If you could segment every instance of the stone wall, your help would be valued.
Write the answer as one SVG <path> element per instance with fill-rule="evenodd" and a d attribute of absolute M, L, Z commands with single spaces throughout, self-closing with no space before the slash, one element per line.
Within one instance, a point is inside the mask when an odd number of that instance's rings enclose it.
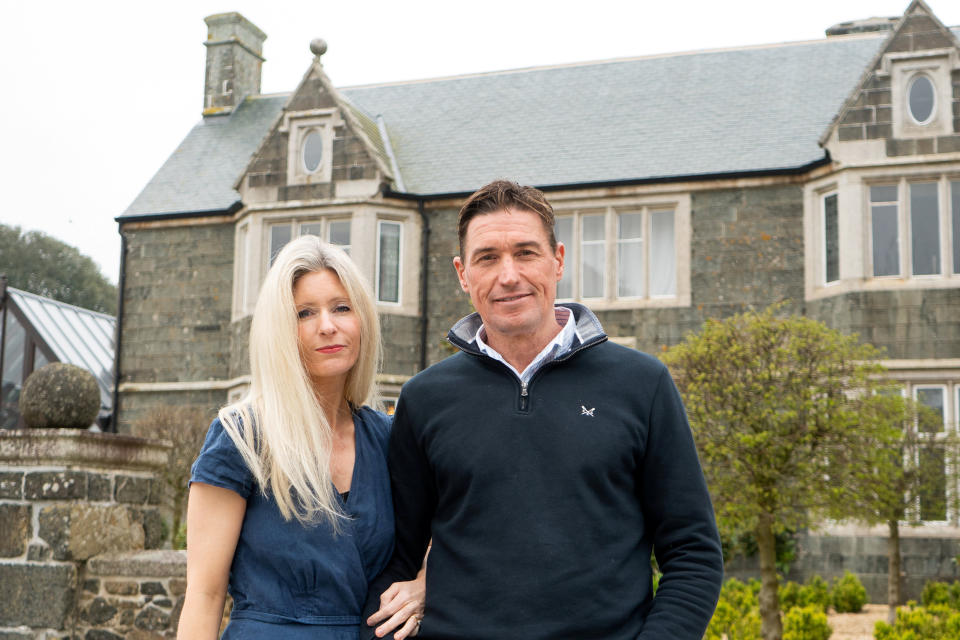
<path fill-rule="evenodd" d="M 100 554 L 120 550 L 159 549 L 167 540 L 164 508 L 160 503 L 162 487 L 155 474 L 167 461 L 168 443 L 113 434 L 53 429 L 0 431 L 0 637 L 70 638 L 78 617 L 76 607 L 88 560 Z"/>
<path fill-rule="evenodd" d="M 867 590 L 869 603 L 887 603 L 888 559 L 886 537 L 872 533 L 868 535 L 828 535 L 803 533 L 796 536 L 796 556 L 785 579 L 802 583 L 816 574 L 830 582 L 849 571 L 857 575 Z M 928 537 L 905 535 L 901 530 L 901 593 L 904 602 L 911 600 L 920 601 L 924 585 L 930 581 L 952 582 L 960 579 L 960 567 L 952 560 L 960 555 L 960 540 L 950 537 Z M 724 577 L 744 580 L 760 577 L 759 564 L 757 557 L 737 557 L 728 562 Z"/>
<path fill-rule="evenodd" d="M 915 290 L 862 292 L 849 293 L 807 302 L 806 314 L 844 333 L 858 333 L 863 340 L 886 350 L 886 357 L 897 359 L 932 358 L 960 358 L 960 296 L 957 289 Z"/>
<path fill-rule="evenodd" d="M 229 368 L 230 320 L 232 291 L 234 230 L 232 224 L 172 226 L 142 228 L 123 226 L 127 244 L 125 271 L 121 351 L 121 382 L 165 382 L 222 379 Z"/>
<path fill-rule="evenodd" d="M 175 637 L 186 586 L 186 552 L 168 550 L 112 553 L 96 556 L 88 562 L 80 586 L 77 609 L 78 613 L 74 636 L 86 640 L 120 640 L 124 638 L 150 640 Z"/>

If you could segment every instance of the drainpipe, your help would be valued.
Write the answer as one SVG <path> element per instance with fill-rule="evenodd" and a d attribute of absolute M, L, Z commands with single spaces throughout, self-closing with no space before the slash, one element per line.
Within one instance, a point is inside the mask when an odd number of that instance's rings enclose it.
<path fill-rule="evenodd" d="M 114 375 L 114 384 L 111 417 L 107 432 L 118 433 L 119 396 L 121 354 L 122 326 L 124 311 L 125 266 L 127 249 L 127 239 L 118 225 L 118 230 L 121 236 L 120 272 L 118 286 L 118 300 L 117 321 L 115 337 L 115 350 L 113 371 Z"/>
<path fill-rule="evenodd" d="M 8 279 L 5 273 L 0 276 L 0 311 L 2 311 L 2 318 L 0 318 L 0 383 L 2 383 L 2 374 L 4 370 L 4 362 L 6 335 L 7 303 L 7 291 Z"/>
<path fill-rule="evenodd" d="M 421 280 L 420 287 L 421 291 L 420 304 L 421 327 L 420 344 L 420 372 L 427 367 L 427 349 L 428 295 L 429 238 L 430 234 L 429 220 L 425 212 L 425 199 L 419 198 L 417 209 L 421 219 L 422 230 L 421 243 Z"/>

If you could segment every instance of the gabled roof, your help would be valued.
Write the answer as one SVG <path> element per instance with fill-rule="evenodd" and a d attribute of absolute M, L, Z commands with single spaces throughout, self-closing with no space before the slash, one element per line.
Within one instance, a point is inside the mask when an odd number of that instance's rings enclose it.
<path fill-rule="evenodd" d="M 6 291 L 19 310 L 55 355 L 58 361 L 73 364 L 90 371 L 97 380 L 100 391 L 102 407 L 108 409 L 112 406 L 113 372 L 116 321 L 115 317 L 67 304 L 14 288 L 8 287 Z"/>
<path fill-rule="evenodd" d="M 818 141 L 884 40 L 883 34 L 865 34 L 804 42 L 627 59 L 338 89 L 360 123 L 382 162 L 389 143 L 406 192 L 424 195 L 467 193 L 494 178 L 504 177 L 539 186 L 663 179 L 799 169 L 826 158 Z M 232 115 L 208 119 L 198 124 L 120 219 L 144 215 L 185 214 L 228 209 L 240 199 L 233 187 L 255 150 L 272 127 L 289 95 L 248 98 Z M 375 125 L 381 116 L 390 141 L 383 140 Z"/>

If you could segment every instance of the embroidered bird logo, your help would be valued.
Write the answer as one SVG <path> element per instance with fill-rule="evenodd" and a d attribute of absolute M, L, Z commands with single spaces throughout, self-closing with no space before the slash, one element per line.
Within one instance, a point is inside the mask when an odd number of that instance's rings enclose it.
<path fill-rule="evenodd" d="M 585 415 L 587 416 L 594 417 L 595 406 L 594 408 L 587 409 L 584 405 L 580 405 L 582 410 L 581 415 Z"/>

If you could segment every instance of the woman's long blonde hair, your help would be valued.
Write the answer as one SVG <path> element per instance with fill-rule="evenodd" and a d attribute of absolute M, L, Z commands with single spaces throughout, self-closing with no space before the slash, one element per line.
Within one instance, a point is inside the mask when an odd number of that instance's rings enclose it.
<path fill-rule="evenodd" d="M 344 251 L 314 236 L 307 235 L 290 242 L 279 252 L 262 285 L 252 319 L 249 348 L 251 383 L 249 392 L 243 399 L 220 410 L 219 417 L 265 495 L 269 489 L 285 520 L 293 518 L 305 523 L 327 520 L 337 529 L 343 514 L 335 497 L 330 469 L 332 430 L 314 390 L 300 354 L 297 313 L 293 292 L 297 279 L 309 273 L 331 270 L 338 276 L 360 321 L 360 350 L 357 362 L 347 374 L 343 395 L 352 407 L 377 403 L 375 377 L 381 361 L 381 341 L 378 318 L 369 285 L 357 267 Z"/>

